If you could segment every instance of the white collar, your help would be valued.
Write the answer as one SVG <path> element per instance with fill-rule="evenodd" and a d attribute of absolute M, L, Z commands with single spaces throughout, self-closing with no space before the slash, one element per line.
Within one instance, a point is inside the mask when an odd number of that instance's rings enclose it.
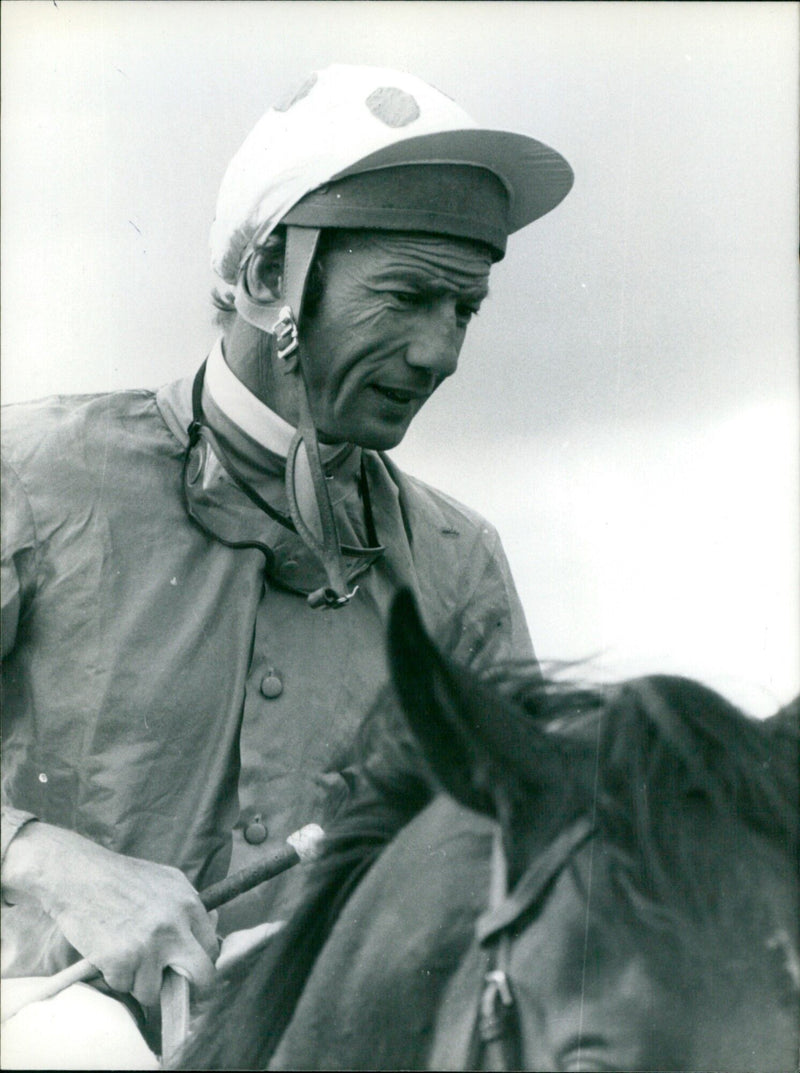
<path fill-rule="evenodd" d="M 207 360 L 204 385 L 214 402 L 225 415 L 230 420 L 252 439 L 275 454 L 286 458 L 296 429 L 254 395 L 235 375 L 226 362 L 220 337 L 211 349 Z M 319 445 L 323 462 L 340 450 L 341 445 Z"/>

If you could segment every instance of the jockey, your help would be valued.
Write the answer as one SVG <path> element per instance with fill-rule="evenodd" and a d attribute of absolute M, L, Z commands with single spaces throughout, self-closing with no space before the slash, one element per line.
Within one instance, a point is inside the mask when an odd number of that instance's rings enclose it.
<path fill-rule="evenodd" d="M 476 513 L 399 471 L 387 456 L 433 391 L 455 371 L 468 323 L 487 293 L 490 266 L 503 257 L 508 235 L 555 208 L 571 187 L 572 171 L 559 154 L 527 136 L 480 128 L 449 98 L 413 76 L 388 69 L 335 65 L 317 73 L 263 116 L 231 162 L 222 182 L 211 238 L 212 266 L 227 289 L 215 294 L 223 334 L 196 374 L 157 390 L 50 399 L 6 408 L 3 423 L 3 629 L 4 669 L 3 978 L 47 976 L 86 956 L 103 974 L 89 992 L 94 1037 L 81 1045 L 75 989 L 64 992 L 72 1050 L 59 1052 L 66 1067 L 125 1068 L 125 1059 L 102 1050 L 103 1005 L 117 1021 L 124 1002 L 153 1048 L 160 978 L 169 965 L 202 987 L 212 981 L 220 934 L 279 918 L 289 910 L 297 881 L 290 872 L 210 919 L 195 892 L 252 862 L 346 791 L 346 755 L 364 715 L 387 678 L 383 624 L 397 587 L 411 588 L 436 642 L 461 663 L 533 656 L 524 617 L 497 533 Z M 49 1001 L 26 1007 L 4 1027 L 24 1019 L 29 1040 Z M 130 1069 L 156 1061 L 135 1032 Z"/>

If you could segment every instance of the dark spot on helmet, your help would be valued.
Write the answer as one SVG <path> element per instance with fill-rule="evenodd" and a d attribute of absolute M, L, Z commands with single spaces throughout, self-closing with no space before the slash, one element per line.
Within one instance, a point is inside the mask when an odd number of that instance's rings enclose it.
<path fill-rule="evenodd" d="M 278 112 L 286 112 L 296 103 L 306 97 L 317 82 L 317 74 L 313 73 L 295 90 L 281 99 L 273 105 L 273 109 Z"/>
<path fill-rule="evenodd" d="M 414 97 L 408 93 L 396 87 L 380 87 L 372 92 L 365 103 L 372 114 L 388 126 L 394 128 L 402 127 L 416 120 L 420 114 L 420 109 Z"/>

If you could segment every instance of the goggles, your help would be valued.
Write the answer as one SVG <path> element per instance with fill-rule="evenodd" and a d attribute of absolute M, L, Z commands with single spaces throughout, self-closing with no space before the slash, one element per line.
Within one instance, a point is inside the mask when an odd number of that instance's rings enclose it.
<path fill-rule="evenodd" d="M 319 551 L 323 545 L 303 520 L 296 506 L 296 496 L 287 494 L 290 511 L 281 510 L 267 501 L 244 475 L 206 422 L 202 408 L 203 364 L 195 377 L 192 394 L 193 416 L 182 468 L 182 489 L 185 508 L 189 517 L 206 535 L 228 547 L 239 549 L 254 548 L 264 555 L 267 577 L 279 587 L 306 596 L 311 607 L 342 607 L 357 591 L 354 581 L 369 569 L 385 550 L 378 541 L 365 467 L 362 458 L 359 479 L 368 546 L 339 542 L 336 529 L 336 564 Z M 345 444 L 340 452 L 328 464 L 334 467 L 356 448 Z M 295 468 L 287 461 L 286 485 L 295 478 Z"/>

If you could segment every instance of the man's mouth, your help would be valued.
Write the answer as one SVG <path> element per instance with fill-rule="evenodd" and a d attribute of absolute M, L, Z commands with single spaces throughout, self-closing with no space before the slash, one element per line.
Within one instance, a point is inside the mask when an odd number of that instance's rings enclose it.
<path fill-rule="evenodd" d="M 419 392 L 406 389 L 402 389 L 383 385 L 373 384 L 372 387 L 377 393 L 393 402 L 400 404 L 407 404 L 413 401 L 418 401 L 426 397 Z"/>

